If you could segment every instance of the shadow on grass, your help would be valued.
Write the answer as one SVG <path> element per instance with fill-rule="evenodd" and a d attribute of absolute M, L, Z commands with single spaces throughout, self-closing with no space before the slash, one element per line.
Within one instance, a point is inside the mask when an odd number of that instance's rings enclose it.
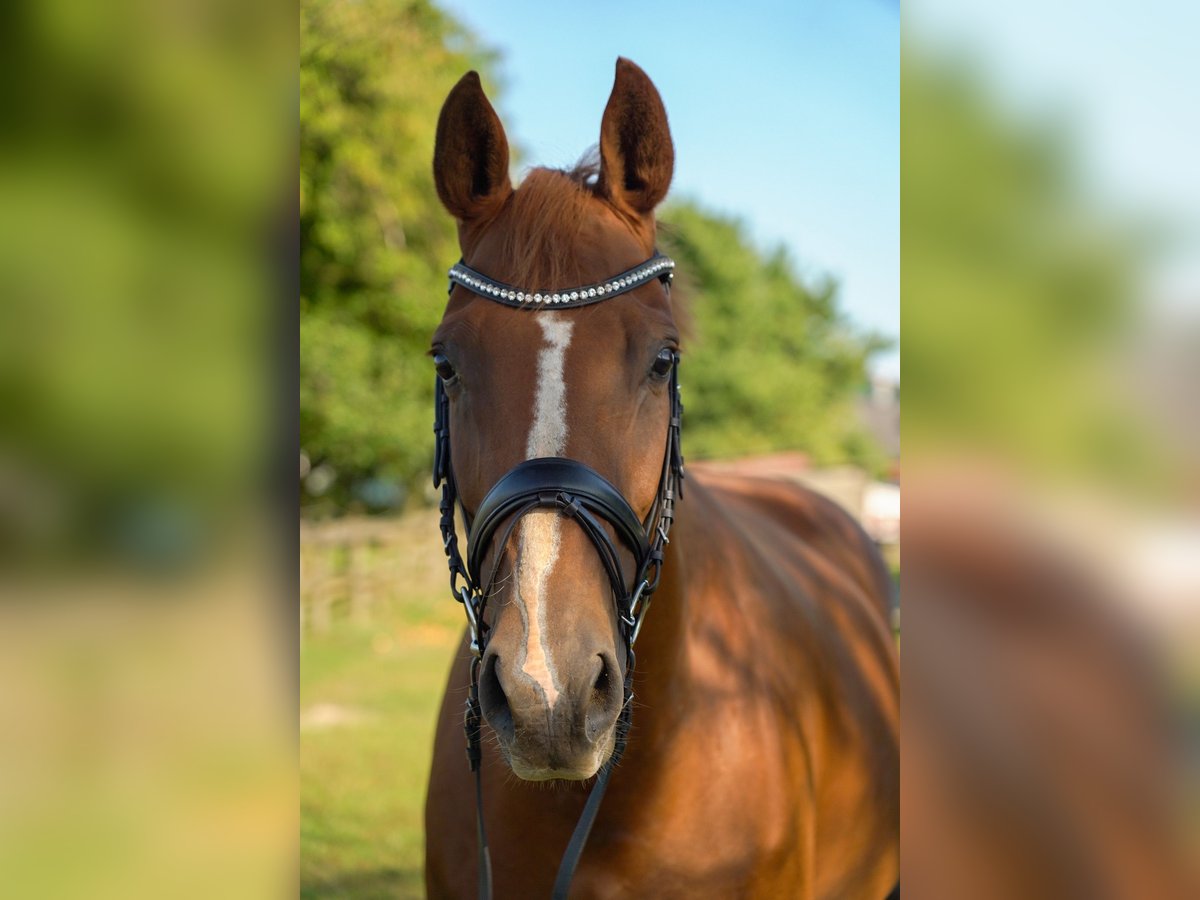
<path fill-rule="evenodd" d="M 373 870 L 350 872 L 334 878 L 325 880 L 313 880 L 301 886 L 300 897 L 304 900 L 316 900 L 320 898 L 354 898 L 358 900 L 392 900 L 424 897 L 423 872 L 414 869 L 383 868 Z"/>

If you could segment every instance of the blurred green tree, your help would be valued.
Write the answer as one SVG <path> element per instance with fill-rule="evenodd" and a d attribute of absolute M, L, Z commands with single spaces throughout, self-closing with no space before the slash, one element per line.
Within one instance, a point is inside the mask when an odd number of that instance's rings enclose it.
<path fill-rule="evenodd" d="M 685 342 L 685 360 L 681 375 L 686 411 L 685 452 L 694 459 L 746 455 L 787 449 L 804 451 L 818 464 L 852 462 L 874 469 L 884 464 L 882 453 L 863 432 L 854 403 L 866 381 L 866 364 L 871 355 L 889 347 L 889 341 L 851 326 L 838 307 L 837 283 L 827 277 L 808 284 L 798 276 L 795 265 L 782 246 L 764 254 L 753 245 L 741 223 L 706 212 L 694 202 L 674 202 L 661 212 L 663 242 L 679 264 L 679 277 L 694 323 L 694 335 Z"/>
<path fill-rule="evenodd" d="M 454 226 L 436 198 L 430 171 L 435 129 L 441 102 L 464 70 L 479 69 L 493 98 L 498 94 L 489 73 L 497 60 L 461 26 L 426 0 L 408 2 L 303 0 L 301 26 L 301 447 L 313 464 L 326 466 L 318 483 L 337 477 L 321 498 L 306 497 L 309 512 L 345 506 L 355 486 L 389 480 L 415 486 L 427 476 L 432 448 L 432 371 L 424 352 L 443 309 L 446 268 L 458 255 Z M 708 214 L 693 202 L 678 202 L 663 212 L 665 237 L 685 274 L 697 335 L 689 344 L 685 366 L 686 450 L 693 459 L 798 448 L 822 463 L 849 460 L 874 466 L 881 459 L 857 424 L 852 403 L 864 381 L 865 361 L 885 343 L 850 327 L 839 311 L 833 282 L 805 285 L 782 249 L 765 255 L 756 250 L 740 224 Z"/>
<path fill-rule="evenodd" d="M 430 464 L 432 391 L 431 370 L 424 354 L 442 311 L 446 268 L 457 256 L 455 228 L 437 200 L 430 173 L 436 122 L 442 101 L 464 70 L 477 69 L 487 78 L 495 58 L 457 23 L 427 0 L 364 0 L 355 4 L 333 0 L 303 0 L 301 5 L 300 226 L 301 231 L 300 446 L 314 463 L 326 463 L 339 477 L 330 494 L 343 500 L 351 482 L 372 475 L 410 482 Z"/>

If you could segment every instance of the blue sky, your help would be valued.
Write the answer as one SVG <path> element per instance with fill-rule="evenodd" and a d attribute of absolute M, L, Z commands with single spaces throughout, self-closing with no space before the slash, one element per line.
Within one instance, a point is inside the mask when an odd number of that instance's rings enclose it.
<path fill-rule="evenodd" d="M 855 323 L 895 338 L 899 332 L 899 11 L 890 0 L 806 0 L 802 2 L 660 3 L 621 1 L 592 4 L 444 0 L 443 4 L 503 57 L 499 71 L 504 92 L 498 106 L 511 140 L 523 147 L 525 164 L 568 165 L 596 141 L 617 58 L 625 55 L 646 70 L 664 97 L 676 147 L 676 172 L 671 196 L 696 198 L 710 209 L 742 217 L 760 246 L 787 245 L 802 273 L 830 273 L 841 283 L 843 308 Z M 876 359 L 873 369 L 898 377 L 900 356 L 894 352 Z"/>

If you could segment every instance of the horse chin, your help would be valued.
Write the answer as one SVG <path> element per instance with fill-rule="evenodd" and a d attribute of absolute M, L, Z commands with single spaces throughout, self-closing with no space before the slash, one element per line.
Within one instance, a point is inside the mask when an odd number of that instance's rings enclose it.
<path fill-rule="evenodd" d="M 531 782 L 562 781 L 585 781 L 595 776 L 612 755 L 616 736 L 611 732 L 604 737 L 591 754 L 566 762 L 555 760 L 553 765 L 546 761 L 535 761 L 527 759 L 514 749 L 501 744 L 504 756 L 513 774 L 523 780 Z"/>

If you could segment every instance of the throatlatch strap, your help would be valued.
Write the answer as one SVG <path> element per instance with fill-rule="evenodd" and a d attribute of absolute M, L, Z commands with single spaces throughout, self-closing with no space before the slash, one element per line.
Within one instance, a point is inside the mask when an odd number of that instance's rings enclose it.
<path fill-rule="evenodd" d="M 602 801 L 608 786 L 612 770 L 612 764 L 606 764 L 593 787 L 560 864 L 552 891 L 552 900 L 567 900 L 572 879 L 598 813 Z"/>
<path fill-rule="evenodd" d="M 491 900 L 492 896 L 490 855 L 483 815 L 482 772 L 480 767 L 475 770 L 476 799 L 477 813 L 478 876 L 478 888 L 480 900 Z"/>

